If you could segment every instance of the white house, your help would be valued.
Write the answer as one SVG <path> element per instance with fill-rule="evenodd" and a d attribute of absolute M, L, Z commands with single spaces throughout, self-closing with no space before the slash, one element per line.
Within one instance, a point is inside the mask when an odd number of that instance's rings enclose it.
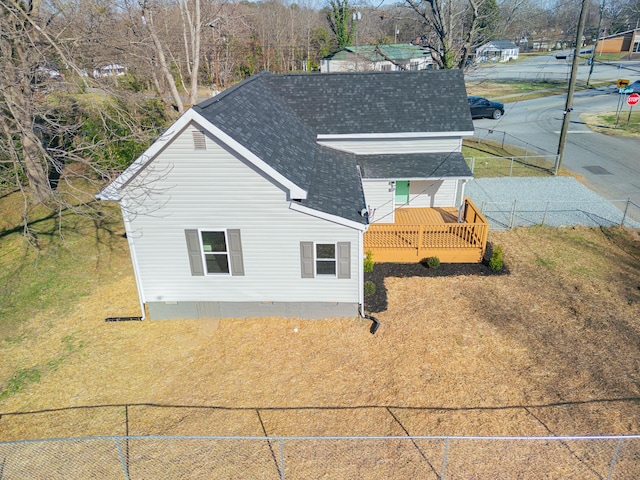
<path fill-rule="evenodd" d="M 93 70 L 93 78 L 122 76 L 125 75 L 128 69 L 125 65 L 117 64 L 109 64 L 97 67 Z"/>
<path fill-rule="evenodd" d="M 371 220 L 393 223 L 393 205 L 405 200 L 417 206 L 460 205 L 464 184 L 472 175 L 460 153 L 462 137 L 474 133 L 462 73 L 456 70 L 426 72 L 313 75 L 288 75 L 258 74 L 185 112 L 157 141 L 112 183 L 96 195 L 99 199 L 117 201 L 121 206 L 143 313 L 153 319 L 212 317 L 351 317 L 363 312 L 363 235 Z"/>
<path fill-rule="evenodd" d="M 517 59 L 519 54 L 519 47 L 515 44 L 507 40 L 495 40 L 485 43 L 476 49 L 476 60 L 478 63 L 487 62 L 505 62 Z"/>
<path fill-rule="evenodd" d="M 409 44 L 391 44 L 387 45 L 348 46 L 321 59 L 321 73 L 330 73 L 364 71 L 381 71 L 420 70 L 433 69 L 434 64 L 429 50 L 420 46 Z"/>

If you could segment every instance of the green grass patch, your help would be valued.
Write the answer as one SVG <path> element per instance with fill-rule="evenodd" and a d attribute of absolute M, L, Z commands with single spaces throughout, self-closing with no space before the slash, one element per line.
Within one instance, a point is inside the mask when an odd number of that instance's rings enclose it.
<path fill-rule="evenodd" d="M 0 393 L 0 401 L 22 390 L 30 384 L 39 382 L 42 374 L 39 368 L 34 367 L 17 370 Z"/>
<path fill-rule="evenodd" d="M 483 139 L 480 144 L 475 140 L 465 139 L 463 142 L 462 153 L 476 178 L 490 178 L 510 176 L 521 177 L 529 177 L 534 176 L 547 177 L 553 175 L 554 164 L 551 158 L 532 155 L 517 147 L 507 145 L 503 146 L 498 143 Z"/>
<path fill-rule="evenodd" d="M 636 136 L 640 136 L 640 106 L 636 106 L 631 109 L 625 103 L 619 114 L 612 112 L 598 115 L 590 116 L 588 123 L 589 127 L 599 132 L 611 135 Z"/>
<path fill-rule="evenodd" d="M 467 94 L 481 96 L 505 103 L 531 99 L 563 93 L 567 90 L 567 82 L 534 81 L 502 82 L 492 82 L 488 81 L 472 82 L 466 82 Z"/>
<path fill-rule="evenodd" d="M 555 267 L 556 263 L 556 261 L 555 260 L 550 258 L 536 257 L 535 260 L 535 264 L 538 266 L 546 268 L 551 268 Z"/>
<path fill-rule="evenodd" d="M 4 387 L 0 389 L 0 400 L 3 400 L 24 389 L 34 383 L 38 383 L 45 374 L 56 370 L 73 356 L 84 348 L 85 344 L 76 338 L 76 334 L 66 335 L 62 340 L 62 350 L 59 356 L 47 361 L 46 365 L 36 365 L 31 367 L 18 369 L 10 378 Z"/>
<path fill-rule="evenodd" d="M 28 320 L 44 312 L 51 312 L 51 318 L 59 317 L 75 305 L 78 299 L 89 294 L 103 279 L 101 275 L 113 261 L 122 262 L 127 256 L 122 254 L 123 244 L 121 237 L 124 230 L 118 208 L 114 205 L 95 201 L 59 211 L 54 211 L 41 207 L 30 212 L 27 236 L 20 215 L 15 215 L 18 194 L 13 194 L 0 200 L 0 216 L 3 220 L 0 230 L 0 342 L 19 343 L 25 337 L 21 326 Z M 115 248 L 119 254 L 114 256 Z"/>

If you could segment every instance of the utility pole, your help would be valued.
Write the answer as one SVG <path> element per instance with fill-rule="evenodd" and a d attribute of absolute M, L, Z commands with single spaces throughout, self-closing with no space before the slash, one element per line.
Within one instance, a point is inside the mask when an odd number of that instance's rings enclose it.
<path fill-rule="evenodd" d="M 578 67 L 578 60 L 582 43 L 582 39 L 586 17 L 586 12 L 587 0 L 582 0 L 582 3 L 577 31 L 576 38 L 576 43 L 573 57 L 572 66 L 566 102 L 565 106 L 563 122 L 560 136 L 555 169 L 555 174 L 557 175 L 561 166 L 563 158 L 567 132 L 570 121 L 570 114 L 572 110 L 573 100 Z"/>
<path fill-rule="evenodd" d="M 358 6 L 356 6 L 356 10 L 352 13 L 352 21 L 354 25 L 355 31 L 355 46 L 356 58 L 355 56 L 356 64 L 356 72 L 360 71 L 359 70 L 358 65 L 358 58 L 360 54 L 358 44 L 358 23 L 361 19 L 361 15 L 360 11 L 357 10 Z"/>
<path fill-rule="evenodd" d="M 603 16 L 605 5 L 606 0 L 602 0 L 602 3 L 600 7 L 599 16 L 596 39 L 593 48 L 591 57 L 590 68 L 587 80 L 587 88 L 591 87 L 590 86 L 590 81 L 594 66 L 596 53 L 600 35 L 601 33 L 601 28 Z"/>

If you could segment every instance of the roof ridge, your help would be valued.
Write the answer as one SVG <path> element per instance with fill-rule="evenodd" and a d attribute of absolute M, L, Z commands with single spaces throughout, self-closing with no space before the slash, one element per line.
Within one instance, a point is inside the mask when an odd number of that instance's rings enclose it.
<path fill-rule="evenodd" d="M 272 75 L 269 71 L 263 70 L 232 86 L 224 90 L 215 96 L 201 102 L 193 106 L 198 108 L 204 109 L 221 100 L 236 91 L 236 90 L 249 83 L 257 80 L 263 77 Z"/>

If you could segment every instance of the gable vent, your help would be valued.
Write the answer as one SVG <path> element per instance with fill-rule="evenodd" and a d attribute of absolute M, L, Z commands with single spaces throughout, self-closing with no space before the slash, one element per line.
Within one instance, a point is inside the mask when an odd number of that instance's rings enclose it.
<path fill-rule="evenodd" d="M 194 148 L 196 150 L 206 150 L 206 141 L 205 136 L 203 131 L 199 131 L 197 130 L 192 132 L 193 136 Z"/>

